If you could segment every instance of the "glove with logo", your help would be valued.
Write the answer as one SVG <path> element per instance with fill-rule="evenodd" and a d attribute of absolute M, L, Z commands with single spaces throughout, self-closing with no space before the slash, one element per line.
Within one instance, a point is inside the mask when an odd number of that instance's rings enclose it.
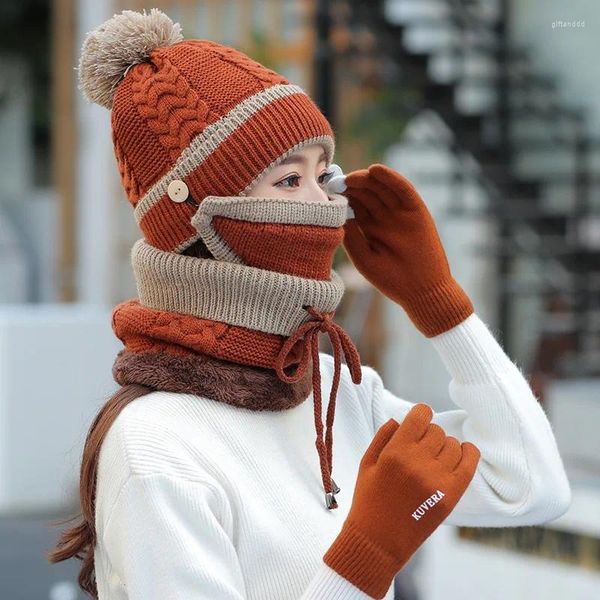
<path fill-rule="evenodd" d="M 343 244 L 351 260 L 361 274 L 385 295 L 402 306 L 415 326 L 427 337 L 432 337 L 449 329 L 466 319 L 474 310 L 472 302 L 453 276 L 434 221 L 422 198 L 410 181 L 392 169 L 382 164 L 373 164 L 369 168 L 351 172 L 341 182 L 341 177 L 336 177 L 339 190 L 345 189 L 344 193 L 355 215 L 355 219 L 348 219 L 344 227 L 345 233 Z"/>
<path fill-rule="evenodd" d="M 325 563 L 343 577 L 371 597 L 381 600 L 393 582 L 393 578 L 425 540 L 449 515 L 467 488 L 475 473 L 481 451 L 468 440 L 461 443 L 454 437 L 446 435 L 442 427 L 431 422 L 433 411 L 427 404 L 419 403 L 412 407 L 401 424 L 390 418 L 377 432 L 361 461 L 351 507 L 340 533 L 323 557 Z"/>

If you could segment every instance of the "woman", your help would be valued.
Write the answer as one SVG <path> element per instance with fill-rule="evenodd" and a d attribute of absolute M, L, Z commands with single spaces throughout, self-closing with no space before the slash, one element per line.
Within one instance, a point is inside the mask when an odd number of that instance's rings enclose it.
<path fill-rule="evenodd" d="M 332 164 L 335 137 L 329 123 L 302 89 L 232 48 L 204 40 L 183 40 L 178 25 L 154 8 L 148 15 L 125 10 L 87 35 L 78 72 L 85 97 L 110 109 L 114 148 L 124 188 L 144 237 L 132 246 L 132 264 L 139 296 L 114 308 L 112 326 L 124 346 L 113 365 L 114 378 L 122 387 L 100 411 L 88 434 L 81 465 L 81 523 L 64 532 L 49 560 L 83 558 L 79 584 L 95 598 L 193 598 L 230 599 L 393 598 L 393 577 L 440 523 L 496 526 L 540 523 L 560 516 L 570 503 L 570 490 L 550 426 L 522 374 L 503 351 L 452 274 L 431 216 L 411 182 L 383 164 L 343 175 Z M 450 394 L 459 409 L 434 414 L 429 406 L 394 397 L 373 368 L 363 365 L 350 338 L 332 318 L 344 291 L 342 281 L 332 267 L 334 250 L 342 243 L 353 263 L 380 291 L 403 307 L 417 328 L 432 341 L 451 375 Z M 331 336 L 333 356 L 317 351 L 321 331 Z M 336 422 L 335 465 L 333 469 L 333 418 Z M 330 396 L 325 416 L 322 391 Z"/>

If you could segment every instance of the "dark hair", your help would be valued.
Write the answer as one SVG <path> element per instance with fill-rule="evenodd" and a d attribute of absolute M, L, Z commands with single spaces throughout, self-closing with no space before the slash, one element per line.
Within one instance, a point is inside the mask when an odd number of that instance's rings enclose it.
<path fill-rule="evenodd" d="M 61 533 L 54 549 L 47 553 L 47 559 L 53 564 L 75 557 L 82 562 L 78 578 L 78 583 L 82 590 L 97 600 L 97 589 L 94 566 L 94 552 L 96 543 L 95 514 L 96 481 L 99 455 L 101 446 L 109 429 L 124 407 L 136 399 L 153 391 L 153 388 L 138 384 L 127 384 L 118 389 L 98 412 L 89 429 L 84 445 L 80 470 L 79 494 L 80 512 L 66 519 L 52 522 L 53 525 L 61 525 L 78 519 L 77 524 Z M 186 255 L 207 258 L 214 258 L 201 239 L 181 253 Z"/>

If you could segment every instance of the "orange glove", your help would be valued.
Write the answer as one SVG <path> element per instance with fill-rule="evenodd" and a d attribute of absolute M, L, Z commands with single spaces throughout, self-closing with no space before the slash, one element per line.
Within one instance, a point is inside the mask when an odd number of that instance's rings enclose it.
<path fill-rule="evenodd" d="M 345 195 L 356 217 L 346 221 L 343 245 L 351 260 L 361 274 L 386 296 L 402 306 L 415 326 L 428 338 L 448 330 L 468 317 L 474 310 L 471 300 L 452 276 L 446 255 L 432 217 L 420 195 L 410 181 L 392 169 L 382 164 L 373 164 L 369 168 L 351 172 L 345 176 Z"/>
<path fill-rule="evenodd" d="M 467 488 L 474 475 L 481 453 L 475 445 L 467 441 L 460 443 L 456 438 L 446 435 L 441 426 L 430 423 L 434 411 L 427 404 L 419 403 L 412 407 L 400 425 L 393 419 L 389 419 L 377 432 L 361 461 L 351 507 L 340 533 L 323 557 L 325 563 L 343 577 L 371 597 L 381 600 L 390 587 L 394 577 L 426 539 L 449 515 Z"/>

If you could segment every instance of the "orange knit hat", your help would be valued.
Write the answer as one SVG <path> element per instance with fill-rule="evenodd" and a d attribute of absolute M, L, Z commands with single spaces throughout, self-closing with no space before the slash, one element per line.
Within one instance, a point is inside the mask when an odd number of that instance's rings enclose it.
<path fill-rule="evenodd" d="M 190 220 L 200 202 L 208 195 L 223 196 L 245 195 L 258 179 L 301 146 L 312 143 L 321 143 L 326 151 L 328 166 L 332 160 L 335 146 L 333 129 L 315 103 L 303 89 L 233 48 L 207 40 L 183 40 L 180 26 L 154 7 L 149 14 L 124 10 L 86 35 L 79 64 L 79 88 L 87 99 L 111 110 L 112 139 L 122 183 L 141 230 L 149 243 L 162 250 L 180 253 L 200 237 Z"/>

